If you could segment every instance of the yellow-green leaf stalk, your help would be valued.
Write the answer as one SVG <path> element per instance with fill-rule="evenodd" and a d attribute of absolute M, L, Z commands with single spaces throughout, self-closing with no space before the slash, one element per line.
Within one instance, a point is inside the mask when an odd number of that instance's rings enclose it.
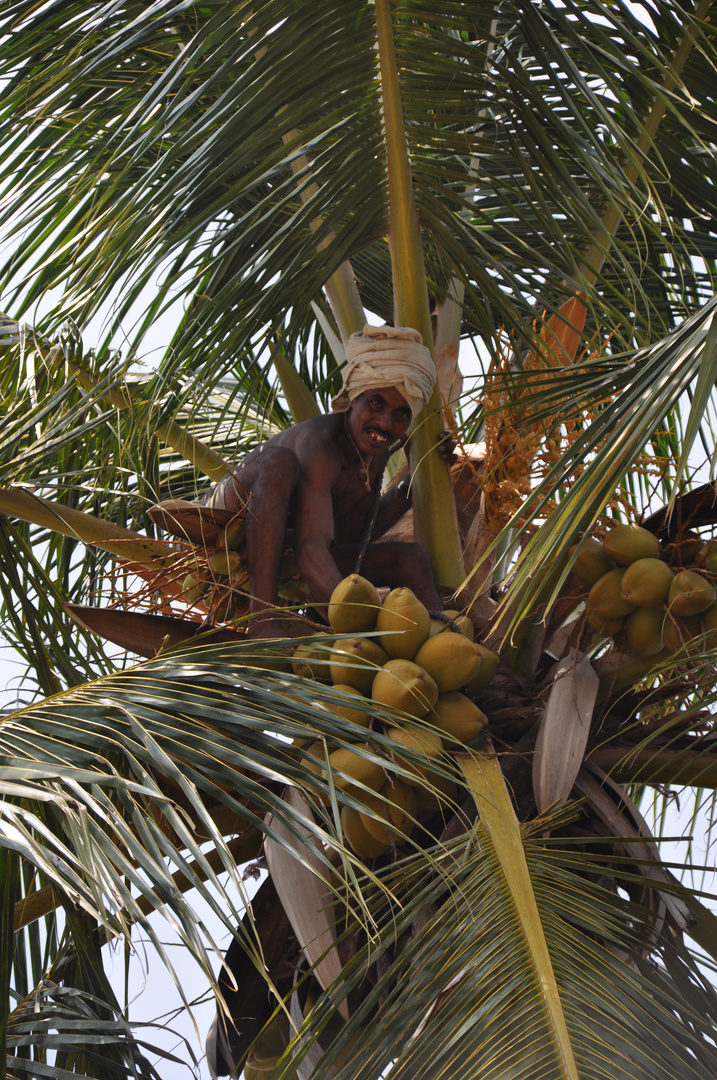
<path fill-rule="evenodd" d="M 0 515 L 15 517 L 27 522 L 76 539 L 86 544 L 97 546 L 120 558 L 156 569 L 167 567 L 176 562 L 177 554 L 170 551 L 166 543 L 148 538 L 122 526 L 45 499 L 28 491 L 18 489 L 0 489 Z"/>
<path fill-rule="evenodd" d="M 415 328 L 421 333 L 425 345 L 433 352 L 433 340 L 420 227 L 414 196 L 400 93 L 390 0 L 376 0 L 374 7 L 376 23 L 389 198 L 389 224 L 388 239 L 392 264 L 396 324 Z M 437 453 L 436 446 L 442 427 L 442 403 L 437 385 L 430 401 L 414 421 L 411 433 L 412 486 L 415 536 L 428 551 L 437 581 L 458 589 L 465 575 L 455 507 L 448 469 Z"/>
<path fill-rule="evenodd" d="M 493 756 L 478 754 L 458 754 L 457 760 L 465 776 L 480 815 L 481 827 L 497 857 L 535 973 L 536 984 L 543 999 L 546 1017 L 561 1071 L 555 1074 L 563 1080 L 579 1080 L 572 1044 L 524 850 L 520 827 L 497 759 Z"/>

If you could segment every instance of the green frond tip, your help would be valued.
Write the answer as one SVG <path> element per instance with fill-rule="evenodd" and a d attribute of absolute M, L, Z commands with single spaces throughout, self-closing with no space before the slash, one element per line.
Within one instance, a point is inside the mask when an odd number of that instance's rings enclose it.
<path fill-rule="evenodd" d="M 297 424 L 307 419 L 320 415 L 320 408 L 315 398 L 295 368 L 287 358 L 281 346 L 277 344 L 272 353 L 272 360 L 278 376 L 282 391 L 287 403 L 293 421 Z"/>

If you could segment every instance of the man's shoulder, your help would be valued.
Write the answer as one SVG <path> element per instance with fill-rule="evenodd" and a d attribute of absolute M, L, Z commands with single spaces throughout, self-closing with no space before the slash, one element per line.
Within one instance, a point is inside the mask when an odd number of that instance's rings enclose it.
<path fill-rule="evenodd" d="M 307 472 L 317 467 L 324 469 L 329 466 L 333 469 L 340 469 L 341 456 L 337 439 L 343 425 L 340 414 L 332 413 L 313 417 L 296 425 L 288 434 L 288 438 L 282 441 L 294 451 L 303 470 Z"/>
<path fill-rule="evenodd" d="M 328 450 L 335 450 L 337 437 L 342 428 L 342 423 L 340 415 L 335 413 L 330 413 L 313 417 L 298 424 L 294 427 L 292 441 L 297 448 L 304 447 L 319 450 L 324 447 Z"/>

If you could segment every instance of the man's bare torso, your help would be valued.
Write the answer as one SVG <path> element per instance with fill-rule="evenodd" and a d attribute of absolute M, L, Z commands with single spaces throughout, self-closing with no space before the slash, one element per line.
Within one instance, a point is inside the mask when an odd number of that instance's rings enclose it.
<path fill-rule="evenodd" d="M 280 446 L 292 451 L 298 460 L 300 473 L 296 492 L 292 500 L 291 514 L 293 518 L 298 503 L 308 496 L 310 504 L 311 489 L 319 485 L 329 492 L 333 510 L 334 542 L 338 544 L 354 543 L 361 539 L 373 507 L 375 490 L 380 481 L 388 454 L 369 460 L 369 480 L 372 490 L 367 490 L 365 481 L 359 474 L 364 461 L 347 438 L 344 413 L 334 413 L 315 417 L 287 429 L 250 452 L 235 469 L 234 478 L 249 491 L 267 449 Z"/>

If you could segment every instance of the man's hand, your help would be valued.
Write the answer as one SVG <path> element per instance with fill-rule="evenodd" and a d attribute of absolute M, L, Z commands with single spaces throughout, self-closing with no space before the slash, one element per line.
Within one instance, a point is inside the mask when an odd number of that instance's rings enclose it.
<path fill-rule="evenodd" d="M 437 450 L 440 457 L 449 467 L 457 462 L 458 458 L 455 452 L 456 444 L 453 434 L 449 431 L 441 431 L 438 437 Z"/>
<path fill-rule="evenodd" d="M 445 430 L 439 433 L 436 445 L 437 452 L 448 467 L 456 463 L 459 459 L 455 452 L 456 447 L 456 443 L 452 432 Z M 403 444 L 403 448 L 410 462 L 411 453 L 411 443 L 409 437 Z"/>

